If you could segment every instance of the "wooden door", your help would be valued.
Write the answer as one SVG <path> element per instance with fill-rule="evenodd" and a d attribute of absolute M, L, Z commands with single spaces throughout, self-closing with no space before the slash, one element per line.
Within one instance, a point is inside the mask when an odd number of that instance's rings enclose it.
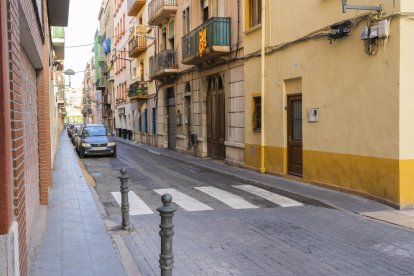
<path fill-rule="evenodd" d="M 303 160 L 302 137 L 302 96 L 300 95 L 288 96 L 288 173 L 293 175 L 302 176 L 303 172 Z"/>
<path fill-rule="evenodd" d="M 208 156 L 214 159 L 221 160 L 225 160 L 225 144 L 224 146 L 225 138 L 225 96 L 223 83 L 221 77 L 217 76 L 218 77 L 212 77 L 209 82 L 207 100 L 207 152 Z"/>

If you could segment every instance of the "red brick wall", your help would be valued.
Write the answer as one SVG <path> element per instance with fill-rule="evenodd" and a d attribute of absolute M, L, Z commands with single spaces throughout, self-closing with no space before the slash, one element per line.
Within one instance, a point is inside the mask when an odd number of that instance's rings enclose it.
<path fill-rule="evenodd" d="M 24 158 L 25 168 L 24 172 L 25 186 L 25 191 L 27 230 L 27 238 L 29 239 L 32 233 L 38 210 L 39 204 L 39 166 L 38 143 L 38 136 L 37 132 L 38 128 L 37 115 L 37 102 L 36 79 L 36 72 L 27 55 L 23 48 L 21 51 L 21 73 L 22 104 L 23 122 L 24 144 Z"/>
<path fill-rule="evenodd" d="M 12 217 L 12 206 L 11 187 L 12 183 L 11 178 L 11 141 L 10 118 L 10 96 L 8 79 L 7 48 L 7 19 L 6 5 L 5 1 L 0 1 L 0 137 L 3 137 L 0 140 L 0 199 L 0 236 L 8 233 L 11 225 Z"/>
<path fill-rule="evenodd" d="M 38 100 L 38 116 L 39 134 L 38 138 L 39 142 L 39 155 L 40 161 L 39 165 L 40 183 L 40 202 L 43 206 L 48 204 L 48 192 L 49 188 L 52 184 L 52 174 L 51 151 L 51 142 L 50 119 L 49 81 L 49 54 L 50 48 L 49 29 L 47 11 L 47 4 L 46 0 L 43 0 L 44 4 L 45 42 L 43 46 L 43 69 L 38 74 L 37 80 Z"/>
<path fill-rule="evenodd" d="M 26 252 L 27 248 L 26 231 L 25 189 L 24 182 L 24 157 L 23 134 L 21 84 L 20 36 L 19 29 L 19 5 L 18 0 L 7 0 L 8 12 L 7 11 L 8 29 L 9 71 L 10 71 L 9 78 L 10 90 L 11 124 L 12 150 L 14 191 L 14 210 L 18 224 L 20 265 L 20 270 L 22 276 L 27 274 L 27 256 Z"/>

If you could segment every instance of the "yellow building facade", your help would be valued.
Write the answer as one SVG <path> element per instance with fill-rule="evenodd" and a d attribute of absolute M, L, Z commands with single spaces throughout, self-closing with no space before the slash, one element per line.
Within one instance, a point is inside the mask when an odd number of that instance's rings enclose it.
<path fill-rule="evenodd" d="M 372 198 L 400 208 L 414 207 L 414 30 L 414 1 L 408 0 L 385 1 L 369 0 L 348 0 L 348 5 L 362 5 L 382 9 L 378 11 L 347 9 L 344 14 L 341 0 L 331 1 L 309 0 L 244 0 L 244 49 L 245 57 L 244 82 L 245 104 L 245 165 L 257 170 L 280 175 L 293 175 L 305 182 L 332 187 Z M 259 19 L 264 10 L 265 14 L 263 22 Z"/>

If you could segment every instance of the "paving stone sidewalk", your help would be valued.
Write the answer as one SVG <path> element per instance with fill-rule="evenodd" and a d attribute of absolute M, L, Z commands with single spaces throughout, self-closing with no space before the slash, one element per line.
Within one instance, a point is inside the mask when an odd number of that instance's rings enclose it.
<path fill-rule="evenodd" d="M 301 207 L 236 210 L 222 210 L 198 212 L 186 212 L 176 213 L 174 217 L 175 232 L 173 240 L 174 258 L 174 275 L 186 276 L 191 275 L 255 275 L 331 275 L 414 275 L 414 232 L 389 225 L 357 215 L 332 209 L 312 206 L 301 206 Z M 142 275 L 159 275 L 158 261 L 159 247 L 159 215 L 144 215 L 142 216 L 132 216 L 131 221 L 135 228 L 134 232 L 121 234 Z"/>
<path fill-rule="evenodd" d="M 89 187 L 85 180 L 70 141 L 65 132 L 61 137 L 53 174 L 53 185 L 49 195 L 50 197 L 48 209 L 47 229 L 35 263 L 35 275 L 43 276 L 48 275 L 72 275 L 76 276 L 85 275 L 112 275 L 125 275 L 118 254 L 106 229 Z"/>

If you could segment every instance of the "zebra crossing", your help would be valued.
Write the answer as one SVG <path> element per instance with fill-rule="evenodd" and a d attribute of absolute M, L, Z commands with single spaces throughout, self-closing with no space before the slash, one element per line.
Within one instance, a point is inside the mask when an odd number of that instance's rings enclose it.
<path fill-rule="evenodd" d="M 261 208 L 258 206 L 251 203 L 240 196 L 219 188 L 211 186 L 205 186 L 201 187 L 195 187 L 193 188 L 223 203 L 233 209 L 250 209 Z M 173 188 L 167 188 L 165 189 L 153 189 L 154 192 L 160 195 L 167 193 L 171 194 L 173 198 L 173 202 L 184 210 L 189 212 L 200 211 L 210 211 L 215 209 L 189 195 Z M 232 187 L 243 191 L 271 202 L 281 207 L 288 207 L 303 206 L 303 204 L 297 201 L 263 189 L 250 185 L 232 185 Z M 134 191 L 129 191 L 130 216 L 153 214 L 155 211 L 150 208 Z M 121 192 L 111 192 L 112 195 L 120 207 L 121 203 Z"/>

